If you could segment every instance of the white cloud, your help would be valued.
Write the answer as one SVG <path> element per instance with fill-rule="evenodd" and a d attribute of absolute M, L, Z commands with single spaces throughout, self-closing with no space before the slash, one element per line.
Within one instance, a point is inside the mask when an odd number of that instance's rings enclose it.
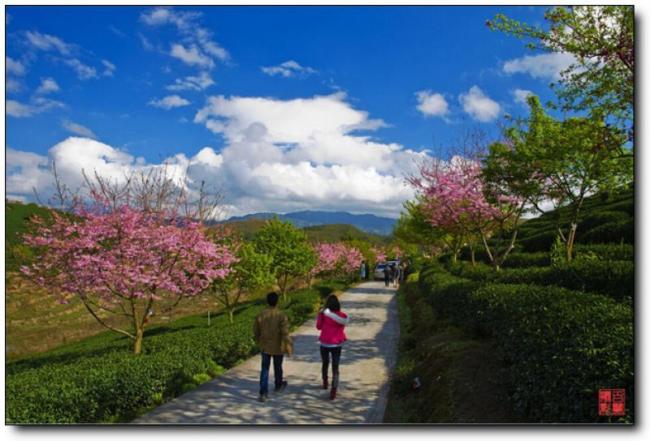
<path fill-rule="evenodd" d="M 418 103 L 417 108 L 420 112 L 426 116 L 445 116 L 448 112 L 448 103 L 442 94 L 433 92 L 428 90 L 416 91 L 416 95 Z"/>
<path fill-rule="evenodd" d="M 73 49 L 73 45 L 66 43 L 59 38 L 48 34 L 44 34 L 34 31 L 26 31 L 27 40 L 34 48 L 45 51 L 56 51 L 63 55 L 69 55 Z"/>
<path fill-rule="evenodd" d="M 279 75 L 286 78 L 297 76 L 304 76 L 318 72 L 316 70 L 310 67 L 300 65 L 299 63 L 293 60 L 289 60 L 275 66 L 261 67 L 261 71 L 268 75 L 273 76 Z"/>
<path fill-rule="evenodd" d="M 198 66 L 204 68 L 210 69 L 214 67 L 214 63 L 212 59 L 205 55 L 197 46 L 193 45 L 187 48 L 186 48 L 181 44 L 176 43 L 171 46 L 170 54 L 171 56 L 180 60 L 186 64 Z"/>
<path fill-rule="evenodd" d="M 73 58 L 65 60 L 65 64 L 71 67 L 77 74 L 78 78 L 82 80 L 86 80 L 98 77 L 97 72 L 95 68 L 87 65 L 82 62 L 76 58 Z"/>
<path fill-rule="evenodd" d="M 18 118 L 30 117 L 36 114 L 45 112 L 54 108 L 61 108 L 66 106 L 62 102 L 41 97 L 35 97 L 30 104 L 23 103 L 13 100 L 7 100 L 5 109 L 7 115 Z"/>
<path fill-rule="evenodd" d="M 500 112 L 500 106 L 497 102 L 486 96 L 478 86 L 472 86 L 468 92 L 459 96 L 459 101 L 463 107 L 464 111 L 472 117 L 472 118 L 481 122 L 488 122 L 497 118 Z"/>
<path fill-rule="evenodd" d="M 199 25 L 200 12 L 190 11 L 183 11 L 166 7 L 156 7 L 142 13 L 140 17 L 141 21 L 150 26 L 155 27 L 167 25 L 175 26 L 183 41 L 173 45 L 170 54 L 190 65 L 196 65 L 206 68 L 213 68 L 214 60 L 225 61 L 229 60 L 230 56 L 227 50 L 213 40 L 211 31 Z M 144 47 L 150 46 L 146 40 L 142 36 Z"/>
<path fill-rule="evenodd" d="M 511 92 L 513 96 L 515 102 L 524 106 L 527 106 L 527 98 L 531 95 L 535 95 L 532 91 L 524 89 L 516 89 Z"/>
<path fill-rule="evenodd" d="M 145 36 L 140 33 L 138 33 L 138 36 L 144 49 L 150 51 L 154 50 L 154 46 Z"/>
<path fill-rule="evenodd" d="M 18 118 L 23 117 L 29 117 L 36 113 L 34 108 L 28 104 L 24 104 L 14 100 L 7 100 L 6 103 L 6 107 L 5 107 L 7 115 Z"/>
<path fill-rule="evenodd" d="M 188 76 L 182 79 L 175 79 L 175 83 L 167 86 L 166 85 L 166 89 L 172 91 L 193 90 L 198 91 L 203 90 L 215 83 L 207 72 L 202 72 L 196 76 Z"/>
<path fill-rule="evenodd" d="M 503 70 L 506 74 L 523 73 L 528 74 L 534 78 L 543 79 L 558 80 L 562 71 L 564 71 L 577 61 L 572 54 L 552 52 L 554 53 L 541 54 L 530 56 L 528 55 L 523 57 L 510 60 L 505 62 L 503 66 Z"/>
<path fill-rule="evenodd" d="M 62 124 L 63 128 L 69 132 L 73 133 L 73 134 L 88 138 L 96 139 L 97 137 L 92 130 L 80 124 L 70 121 L 63 121 Z"/>
<path fill-rule="evenodd" d="M 50 78 L 43 78 L 40 85 L 36 90 L 36 94 L 46 94 L 56 92 L 60 90 L 59 86 L 54 79 Z"/>
<path fill-rule="evenodd" d="M 108 28 L 111 32 L 118 36 L 122 38 L 126 37 L 126 35 L 123 31 L 116 27 L 112 25 L 109 25 Z"/>
<path fill-rule="evenodd" d="M 351 106 L 342 93 L 286 100 L 255 97 L 211 97 L 203 108 L 196 114 L 195 121 L 224 136 L 224 146 L 220 152 L 205 146 L 193 156 L 178 153 L 159 163 L 147 163 L 109 145 L 83 138 L 70 138 L 49 149 L 48 158 L 40 157 L 41 164 L 54 159 L 67 185 L 74 188 L 82 182 L 81 169 L 98 172 L 101 176 L 120 177 L 133 170 L 160 166 L 164 161 L 172 175 L 180 178 L 184 176 L 196 183 L 203 181 L 211 188 L 222 189 L 231 215 L 262 211 L 283 212 L 311 208 L 371 212 L 382 215 L 398 215 L 403 201 L 413 197 L 413 190 L 404 182 L 404 175 L 417 171 L 417 163 L 427 158 L 426 154 L 409 150 L 398 144 L 379 142 L 360 132 L 382 126 L 381 120 L 371 119 L 367 113 Z M 36 172 L 32 169 L 20 170 L 12 162 L 11 184 L 7 189 L 8 194 L 28 197 L 31 191 L 19 186 L 20 179 Z"/>
<path fill-rule="evenodd" d="M 32 196 L 34 188 L 38 191 L 46 191 L 51 185 L 51 176 L 48 158 L 34 153 L 15 150 L 11 148 L 7 148 L 6 153 L 6 183 L 7 193 L 12 194 L 16 194 L 18 199 L 24 199 Z"/>
<path fill-rule="evenodd" d="M 24 65 L 19 61 L 13 59 L 7 56 L 6 59 L 6 70 L 7 74 L 13 74 L 11 75 L 21 76 L 26 73 L 26 69 Z"/>
<path fill-rule="evenodd" d="M 160 99 L 155 99 L 147 103 L 151 106 L 161 108 L 168 110 L 173 108 L 186 106 L 190 104 L 189 101 L 177 95 L 170 95 Z"/>
<path fill-rule="evenodd" d="M 23 87 L 22 83 L 18 80 L 11 78 L 7 78 L 6 81 L 6 91 L 9 93 L 13 93 L 21 91 Z"/>
<path fill-rule="evenodd" d="M 107 60 L 103 59 L 104 60 L 101 60 L 103 67 L 104 65 L 104 70 L 102 74 L 103 76 L 107 76 L 112 77 L 116 69 L 116 67 L 114 64 Z"/>

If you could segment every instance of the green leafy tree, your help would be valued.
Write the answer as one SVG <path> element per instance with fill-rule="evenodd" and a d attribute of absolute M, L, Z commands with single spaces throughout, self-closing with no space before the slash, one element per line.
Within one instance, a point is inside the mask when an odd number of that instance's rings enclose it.
<path fill-rule="evenodd" d="M 272 271 L 272 258 L 267 255 L 259 253 L 251 243 L 243 242 L 233 246 L 236 250 L 235 255 L 238 260 L 232 267 L 231 272 L 222 280 L 216 280 L 210 287 L 210 291 L 223 306 L 229 317 L 230 322 L 234 323 L 234 311 L 245 293 L 251 293 L 259 289 L 272 285 L 275 280 Z"/>
<path fill-rule="evenodd" d="M 419 252 L 434 255 L 444 248 L 450 249 L 457 255 L 465 237 L 463 234 L 451 235 L 439 229 L 435 228 L 428 222 L 425 210 L 420 199 L 416 198 L 416 200 L 411 201 L 407 201 L 403 204 L 404 208 L 394 227 L 393 236 L 399 241 L 404 244 L 410 244 L 416 246 Z"/>
<path fill-rule="evenodd" d="M 253 242 L 256 251 L 270 257 L 272 261 L 272 273 L 275 277 L 282 298 L 284 298 L 291 283 L 297 278 L 307 275 L 317 262 L 317 258 L 304 232 L 298 229 L 288 222 L 283 222 L 276 218 L 269 221 L 256 235 Z"/>
<path fill-rule="evenodd" d="M 633 133 L 634 70 L 635 66 L 634 45 L 634 10 L 632 6 L 610 5 L 606 6 L 590 6 L 556 7 L 550 8 L 545 12 L 546 26 L 534 26 L 511 19 L 500 13 L 492 20 L 486 23 L 492 30 L 498 30 L 525 40 L 529 48 L 539 51 L 572 54 L 575 60 L 561 75 L 559 82 L 553 85 L 560 99 L 561 109 L 569 111 L 587 111 L 593 118 L 617 121 L 621 128 L 627 129 L 627 139 L 631 141 Z M 620 153 L 629 154 L 629 151 L 621 150 Z M 612 148 L 620 148 L 620 145 L 611 145 Z"/>
<path fill-rule="evenodd" d="M 510 182 L 516 191 L 528 196 L 530 203 L 542 212 L 541 201 L 552 201 L 556 207 L 567 207 L 556 211 L 560 214 L 557 219 L 558 233 L 561 239 L 566 245 L 567 261 L 571 261 L 578 223 L 583 202 L 587 196 L 600 192 L 614 192 L 628 185 L 633 177 L 633 164 L 631 155 L 620 155 L 610 146 L 615 145 L 621 146 L 625 141 L 625 134 L 619 129 L 592 118 L 575 117 L 560 121 L 546 114 L 537 97 L 532 96 L 527 99 L 530 107 L 530 117 L 528 123 L 518 122 L 506 131 L 506 141 L 501 147 L 500 157 L 509 161 L 506 169 L 517 173 L 509 177 L 504 173 L 501 178 Z"/>

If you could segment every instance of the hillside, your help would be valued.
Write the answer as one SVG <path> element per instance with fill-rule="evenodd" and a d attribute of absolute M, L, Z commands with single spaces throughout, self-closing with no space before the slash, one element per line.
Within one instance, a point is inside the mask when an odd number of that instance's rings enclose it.
<path fill-rule="evenodd" d="M 634 189 L 626 189 L 619 193 L 608 195 L 596 195 L 585 199 L 581 212 L 576 238 L 576 242 L 584 244 L 609 243 L 619 243 L 634 244 Z M 569 207 L 565 207 L 546 213 L 539 217 L 525 221 L 521 226 L 518 237 L 518 242 L 525 251 L 533 252 L 538 251 L 548 251 L 554 241 L 557 234 L 556 226 L 559 219 L 560 225 L 567 226 L 566 215 Z"/>

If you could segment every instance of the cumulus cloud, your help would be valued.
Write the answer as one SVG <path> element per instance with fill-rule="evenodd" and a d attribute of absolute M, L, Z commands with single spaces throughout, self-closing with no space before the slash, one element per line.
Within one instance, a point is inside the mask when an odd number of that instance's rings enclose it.
<path fill-rule="evenodd" d="M 11 78 L 7 78 L 6 81 L 6 91 L 9 93 L 13 93 L 21 91 L 23 87 L 22 83 L 18 80 Z"/>
<path fill-rule="evenodd" d="M 180 60 L 186 64 L 193 66 L 198 66 L 204 68 L 210 69 L 214 67 L 214 63 L 212 59 L 207 56 L 196 46 L 192 45 L 187 48 L 180 44 L 172 44 L 170 52 L 171 56 Z"/>
<path fill-rule="evenodd" d="M 13 58 L 6 56 L 6 70 L 7 74 L 9 74 L 18 76 L 22 76 L 26 73 L 26 69 L 24 65 L 20 61 L 12 59 Z"/>
<path fill-rule="evenodd" d="M 488 122 L 497 118 L 500 112 L 500 106 L 497 102 L 486 96 L 482 90 L 477 86 L 472 86 L 468 92 L 459 96 L 459 101 L 465 112 L 471 116 L 472 118 L 481 122 Z"/>
<path fill-rule="evenodd" d="M 187 76 L 181 79 L 175 79 L 175 83 L 167 86 L 166 85 L 166 89 L 172 91 L 193 90 L 198 91 L 203 90 L 215 83 L 208 73 L 205 71 L 196 76 Z"/>
<path fill-rule="evenodd" d="M 448 112 L 448 103 L 442 94 L 433 92 L 428 90 L 416 91 L 416 97 L 418 102 L 417 109 L 426 116 L 445 116 Z"/>
<path fill-rule="evenodd" d="M 562 53 L 555 52 L 551 53 L 530 56 L 528 55 L 523 57 L 510 60 L 505 62 L 503 66 L 503 70 L 505 74 L 524 73 L 529 75 L 534 78 L 543 79 L 558 80 L 562 72 L 576 62 L 575 57 L 568 53 Z"/>
<path fill-rule="evenodd" d="M 318 72 L 316 70 L 310 67 L 300 65 L 299 63 L 293 60 L 289 60 L 275 66 L 262 67 L 261 70 L 266 74 L 272 76 L 278 75 L 286 78 L 298 76 L 304 76 Z"/>
<path fill-rule="evenodd" d="M 224 147 L 219 151 L 205 146 L 192 156 L 179 153 L 163 160 L 174 176 L 185 177 L 196 184 L 205 181 L 209 186 L 223 191 L 230 215 L 264 211 L 283 212 L 310 208 L 370 212 L 382 215 L 398 215 L 403 201 L 413 197 L 413 190 L 404 182 L 404 175 L 415 172 L 419 163 L 427 158 L 426 154 L 408 149 L 398 144 L 377 141 L 366 133 L 382 126 L 383 121 L 369 118 L 369 114 L 348 104 L 344 93 L 285 100 L 256 97 L 210 97 L 203 108 L 196 113 L 195 122 L 224 137 Z M 93 140 L 82 138 L 70 138 L 49 149 L 47 161 L 56 160 L 57 166 L 71 187 L 80 180 L 80 169 L 95 170 L 106 176 L 121 176 L 137 168 L 158 167 L 162 164 L 138 161 L 126 152 Z M 13 188 L 7 188 L 10 194 L 24 194 Z"/>
<path fill-rule="evenodd" d="M 177 95 L 170 95 L 160 99 L 155 99 L 147 103 L 151 106 L 161 108 L 168 110 L 173 108 L 186 106 L 190 104 L 189 101 Z"/>
<path fill-rule="evenodd" d="M 531 95 L 535 95 L 532 91 L 524 89 L 515 89 L 511 92 L 512 94 L 515 102 L 524 106 L 527 106 L 527 98 Z"/>
<path fill-rule="evenodd" d="M 96 139 L 97 137 L 92 130 L 80 124 L 70 121 L 63 121 L 62 126 L 65 130 L 76 135 L 83 137 L 89 138 Z"/>
<path fill-rule="evenodd" d="M 66 106 L 62 102 L 41 97 L 34 97 L 29 104 L 20 102 L 13 100 L 7 100 L 5 109 L 8 116 L 19 118 L 31 117 L 38 113 L 42 113 L 55 108 L 62 108 Z"/>
<path fill-rule="evenodd" d="M 194 11 L 185 11 L 164 7 L 156 7 L 142 13 L 139 20 L 152 27 L 171 25 L 177 29 L 181 42 L 171 44 L 170 55 L 189 65 L 210 69 L 214 66 L 216 60 L 224 62 L 230 59 L 229 52 L 213 39 L 212 32 L 198 23 L 202 13 Z M 152 47 L 145 37 L 141 36 L 144 47 Z"/>
<path fill-rule="evenodd" d="M 69 66 L 77 73 L 77 77 L 82 80 L 86 80 L 98 77 L 97 72 L 95 68 L 85 64 L 76 58 L 73 58 L 65 60 L 65 64 Z"/>
<path fill-rule="evenodd" d="M 104 60 L 101 60 L 103 67 L 104 65 L 104 70 L 102 74 L 103 76 L 107 76 L 112 77 L 116 69 L 116 67 L 114 64 L 107 60 L 103 59 Z"/>
<path fill-rule="evenodd" d="M 26 34 L 27 40 L 34 48 L 45 51 L 53 51 L 58 52 L 62 55 L 69 55 L 72 51 L 73 45 L 66 43 L 61 39 L 52 35 L 40 33 L 36 31 L 27 31 Z"/>
<path fill-rule="evenodd" d="M 36 91 L 36 94 L 46 94 L 56 92 L 60 90 L 59 86 L 54 79 L 50 78 L 43 78 L 39 86 Z"/>

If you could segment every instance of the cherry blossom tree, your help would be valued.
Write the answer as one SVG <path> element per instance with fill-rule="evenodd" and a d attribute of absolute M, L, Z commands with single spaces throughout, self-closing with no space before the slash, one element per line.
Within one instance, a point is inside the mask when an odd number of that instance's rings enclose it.
<path fill-rule="evenodd" d="M 141 353 L 145 327 L 154 304 L 162 300 L 171 301 L 174 306 L 184 298 L 193 297 L 204 291 L 213 280 L 226 278 L 236 258 L 227 247 L 216 244 L 207 238 L 200 223 L 164 210 L 148 211 L 112 203 L 93 192 L 95 199 L 91 205 L 78 205 L 72 214 L 52 211 L 52 222 L 36 221 L 36 232 L 25 237 L 26 242 L 40 250 L 38 261 L 20 269 L 39 285 L 47 288 L 64 303 L 75 297 L 81 301 L 89 313 L 103 326 L 133 340 L 133 351 L 137 354 Z M 109 323 L 108 316 L 118 316 L 131 325 L 130 329 Z"/>
<path fill-rule="evenodd" d="M 497 251 L 487 240 L 496 233 L 502 235 L 516 224 L 524 208 L 523 201 L 513 196 L 499 193 L 497 187 L 488 185 L 484 182 L 480 162 L 460 157 L 454 157 L 448 164 L 440 161 L 421 167 L 419 176 L 409 180 L 421 196 L 427 220 L 432 226 L 446 232 L 449 238 L 448 244 L 453 253 L 454 262 L 463 244 L 471 242 L 474 237 L 479 236 L 493 265 L 497 271 L 514 246 L 516 231 L 507 246 Z"/>
<path fill-rule="evenodd" d="M 358 271 L 363 260 L 363 256 L 360 250 L 342 242 L 336 243 L 320 243 L 315 246 L 315 251 L 318 257 L 318 262 L 311 272 L 311 276 L 321 276 L 325 275 L 338 276 L 347 276 L 354 275 Z"/>

